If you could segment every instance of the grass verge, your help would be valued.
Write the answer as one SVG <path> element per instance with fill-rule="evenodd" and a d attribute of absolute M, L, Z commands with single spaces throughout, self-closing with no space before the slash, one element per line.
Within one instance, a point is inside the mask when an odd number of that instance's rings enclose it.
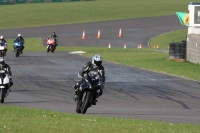
<path fill-rule="evenodd" d="M 185 30 L 181 30 L 170 32 L 163 34 L 157 36 L 153 38 L 150 42 L 150 47 L 153 48 L 153 46 L 157 45 L 159 46 L 159 50 L 160 49 L 168 50 L 169 43 L 174 42 L 183 42 L 181 41 L 186 40 L 187 29 L 183 29 Z"/>
<path fill-rule="evenodd" d="M 65 133 L 83 133 L 87 132 L 88 133 L 93 133 L 95 130 L 95 133 L 133 133 L 131 132 L 138 133 L 160 133 L 164 132 L 171 133 L 198 133 L 200 129 L 200 125 L 184 124 L 179 124 L 159 122 L 155 122 L 143 120 L 131 119 L 115 118 L 103 117 L 83 115 L 73 114 L 69 114 L 52 111 L 41 110 L 8 106 L 1 106 L 0 111 L 0 119 L 1 117 L 0 126 L 0 132 L 9 133 Z"/>
<path fill-rule="evenodd" d="M 192 2 L 189 0 L 159 0 L 161 1 L 155 0 L 98 0 L 94 1 L 69 2 L 47 3 L 24 4 L 8 5 L 0 5 L 0 18 L 2 18 L 0 21 L 0 29 L 10 28 L 42 26 L 51 25 L 65 24 L 78 23 L 89 22 L 111 20 L 147 17 L 158 16 L 175 15 L 175 12 L 179 11 L 183 12 L 187 12 L 187 8 L 188 2 Z"/>

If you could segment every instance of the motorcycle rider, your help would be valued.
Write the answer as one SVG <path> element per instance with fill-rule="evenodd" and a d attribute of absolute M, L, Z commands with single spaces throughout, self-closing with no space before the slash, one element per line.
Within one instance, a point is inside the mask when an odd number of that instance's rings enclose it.
<path fill-rule="evenodd" d="M 5 63 L 5 61 L 4 57 L 0 57 L 0 68 L 4 69 L 7 73 L 8 73 L 10 82 L 10 87 L 13 85 L 12 76 L 12 74 L 11 69 L 9 65 Z M 9 87 L 9 91 L 11 91 L 11 90 Z"/>
<path fill-rule="evenodd" d="M 3 56 L 5 56 L 7 51 L 7 47 L 6 40 L 5 41 L 4 36 L 0 36 L 0 40 L 1 46 L 4 46 L 5 50 L 5 55 Z M 2 43 L 1 44 L 1 42 L 2 42 Z"/>
<path fill-rule="evenodd" d="M 19 33 L 15 39 L 14 42 L 21 42 L 22 44 L 22 48 L 21 53 L 23 53 L 24 45 L 25 42 L 24 39 L 20 33 Z M 14 50 L 15 52 L 15 49 L 13 45 Z"/>
<path fill-rule="evenodd" d="M 72 87 L 75 89 L 75 93 L 73 99 L 76 101 L 78 97 L 77 94 L 78 89 L 83 81 L 84 74 L 91 72 L 89 71 L 94 71 L 98 72 L 99 76 L 100 74 L 100 78 L 102 85 L 102 87 L 100 89 L 100 93 L 98 97 L 102 95 L 103 94 L 103 90 L 105 81 L 105 71 L 103 66 L 102 65 L 102 57 L 99 55 L 94 55 L 92 59 L 92 61 L 88 61 L 82 68 L 80 72 L 79 70 L 78 76 L 80 80 Z M 93 105 L 96 105 L 97 99 L 96 101 L 96 97 L 93 102 Z"/>
<path fill-rule="evenodd" d="M 6 39 L 5 41 L 4 36 L 0 36 L 0 42 L 2 42 L 6 43 Z"/>
<path fill-rule="evenodd" d="M 54 38 L 55 42 L 56 47 L 58 44 L 57 45 L 58 39 L 58 37 L 55 32 L 52 32 L 52 35 L 50 35 L 50 38 Z"/>

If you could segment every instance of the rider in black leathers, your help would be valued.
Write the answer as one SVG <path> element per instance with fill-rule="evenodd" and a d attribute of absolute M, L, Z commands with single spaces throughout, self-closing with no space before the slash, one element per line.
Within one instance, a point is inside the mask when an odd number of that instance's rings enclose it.
<path fill-rule="evenodd" d="M 78 74 L 79 79 L 80 79 L 74 86 L 75 92 L 74 96 L 74 100 L 77 100 L 78 96 L 77 95 L 77 91 L 80 86 L 80 85 L 83 81 L 83 77 L 85 73 L 87 73 L 91 71 L 95 71 L 99 73 L 102 85 L 102 87 L 101 87 L 99 96 L 101 96 L 103 94 L 103 90 L 104 86 L 103 86 L 105 82 L 105 71 L 103 66 L 102 65 L 102 59 L 100 55 L 96 55 L 92 58 L 92 62 L 90 61 L 89 61 L 83 66 L 81 70 Z M 93 105 L 96 105 L 97 100 L 96 99 L 93 101 Z"/>
<path fill-rule="evenodd" d="M 5 63 L 5 59 L 2 57 L 0 57 L 0 66 L 8 73 L 10 81 L 10 86 L 14 85 L 13 84 L 12 78 L 12 74 L 11 69 L 9 65 Z"/>
<path fill-rule="evenodd" d="M 58 45 L 58 37 L 54 31 L 51 36 L 49 37 L 54 38 L 56 46 Z"/>

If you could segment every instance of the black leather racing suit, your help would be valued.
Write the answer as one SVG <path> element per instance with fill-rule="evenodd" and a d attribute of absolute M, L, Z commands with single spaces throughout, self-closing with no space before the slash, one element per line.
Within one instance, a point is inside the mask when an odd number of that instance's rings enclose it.
<path fill-rule="evenodd" d="M 54 38 L 56 47 L 58 44 L 58 37 L 55 33 L 55 35 L 52 35 L 49 37 Z"/>
<path fill-rule="evenodd" d="M 98 67 L 95 68 L 92 63 L 93 62 L 89 61 L 82 67 L 81 71 L 79 71 L 78 75 L 80 80 L 78 81 L 74 87 L 74 89 L 75 89 L 79 88 L 81 83 L 83 82 L 83 78 L 84 74 L 85 74 L 91 71 L 95 71 L 99 73 L 101 82 L 102 82 L 102 87 L 100 91 L 101 91 L 99 95 L 100 96 L 102 95 L 103 91 L 103 86 L 104 88 L 103 84 L 105 83 L 105 71 L 103 66 L 102 65 Z"/>

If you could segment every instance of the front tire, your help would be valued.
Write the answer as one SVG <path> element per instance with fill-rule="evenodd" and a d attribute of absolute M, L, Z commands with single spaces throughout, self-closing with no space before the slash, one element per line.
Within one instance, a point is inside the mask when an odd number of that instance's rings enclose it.
<path fill-rule="evenodd" d="M 17 49 L 16 52 L 16 57 L 19 57 L 20 53 L 19 54 L 19 49 Z"/>
<path fill-rule="evenodd" d="M 0 88 L 0 103 L 4 103 L 4 90 L 6 90 L 2 88 L 1 90 Z"/>
<path fill-rule="evenodd" d="M 81 113 L 81 109 L 82 101 L 78 99 L 77 102 L 76 111 L 77 113 Z"/>
<path fill-rule="evenodd" d="M 49 44 L 47 48 L 47 53 L 49 53 L 50 49 L 50 48 Z"/>
<path fill-rule="evenodd" d="M 81 113 L 84 114 L 85 114 L 90 104 L 91 94 L 91 92 L 89 91 L 84 92 L 86 93 L 86 95 L 83 100 L 82 102 L 82 106 Z"/>

